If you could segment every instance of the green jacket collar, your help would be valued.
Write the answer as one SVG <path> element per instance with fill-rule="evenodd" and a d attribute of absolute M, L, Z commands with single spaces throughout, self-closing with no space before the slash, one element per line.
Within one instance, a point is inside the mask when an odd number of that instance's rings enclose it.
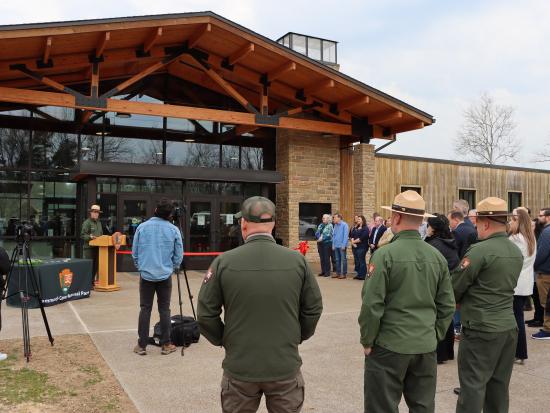
<path fill-rule="evenodd" d="M 275 242 L 274 238 L 270 234 L 264 233 L 259 233 L 255 234 L 249 235 L 245 241 L 245 243 L 249 243 L 250 242 L 263 240 L 264 241 L 268 241 Z"/>
<path fill-rule="evenodd" d="M 504 237 L 508 238 L 508 236 L 506 232 L 498 232 L 488 236 L 488 237 L 481 240 L 482 241 L 488 240 L 494 238 L 504 238 Z"/>
<path fill-rule="evenodd" d="M 391 242 L 395 241 L 397 239 L 421 239 L 420 234 L 417 230 L 404 230 L 394 235 Z"/>

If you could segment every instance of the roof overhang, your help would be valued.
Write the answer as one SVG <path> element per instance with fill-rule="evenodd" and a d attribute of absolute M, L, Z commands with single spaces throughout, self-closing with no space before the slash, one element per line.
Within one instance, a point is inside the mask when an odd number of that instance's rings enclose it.
<path fill-rule="evenodd" d="M 259 127 L 276 127 L 369 138 L 393 138 L 395 134 L 431 125 L 435 121 L 432 116 L 408 104 L 313 60 L 211 12 L 189 13 L 20 25 L 0 26 L 0 101 L 36 105 L 51 105 L 77 108 L 86 111 L 82 121 L 88 121 L 92 111 L 114 111 L 217 121 L 242 125 L 238 132 L 243 133 Z M 241 105 L 242 111 L 227 111 L 176 105 L 157 105 L 111 99 L 114 95 L 122 93 L 134 84 L 149 75 L 164 72 L 229 96 Z M 119 79 L 119 86 L 107 91 L 100 91 L 101 81 Z M 70 85 L 89 84 L 90 95 L 78 94 Z M 303 112 L 316 112 L 318 120 L 304 119 Z"/>

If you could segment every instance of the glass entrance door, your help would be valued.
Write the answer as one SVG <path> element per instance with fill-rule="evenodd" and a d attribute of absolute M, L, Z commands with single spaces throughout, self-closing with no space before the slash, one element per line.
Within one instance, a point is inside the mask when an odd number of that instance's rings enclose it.
<path fill-rule="evenodd" d="M 218 217 L 219 233 L 218 251 L 226 251 L 238 247 L 242 242 L 242 236 L 239 223 L 234 217 L 240 209 L 240 202 L 220 202 Z"/>
<path fill-rule="evenodd" d="M 128 247 L 131 247 L 134 234 L 139 224 L 145 221 L 149 216 L 149 212 L 150 196 L 144 195 L 145 196 L 137 195 L 124 195 L 119 197 L 119 205 L 118 209 L 119 213 L 119 227 L 122 233 L 127 237 L 126 241 Z"/>
<path fill-rule="evenodd" d="M 189 235 L 188 250 L 191 252 L 210 252 L 214 250 L 214 229 L 212 223 L 213 204 L 211 200 L 193 200 L 189 202 Z"/>

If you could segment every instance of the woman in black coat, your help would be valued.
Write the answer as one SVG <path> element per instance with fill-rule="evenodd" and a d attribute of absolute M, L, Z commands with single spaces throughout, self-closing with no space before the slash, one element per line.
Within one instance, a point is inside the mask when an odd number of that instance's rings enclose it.
<path fill-rule="evenodd" d="M 427 235 L 425 241 L 438 250 L 444 257 L 448 264 L 449 272 L 457 267 L 460 262 L 458 253 L 458 249 L 452 236 L 449 226 L 449 221 L 444 215 L 436 214 L 436 217 L 428 218 Z M 451 322 L 444 339 L 438 343 L 437 350 L 437 363 L 441 364 L 446 361 L 454 359 L 454 331 L 453 322 Z"/>

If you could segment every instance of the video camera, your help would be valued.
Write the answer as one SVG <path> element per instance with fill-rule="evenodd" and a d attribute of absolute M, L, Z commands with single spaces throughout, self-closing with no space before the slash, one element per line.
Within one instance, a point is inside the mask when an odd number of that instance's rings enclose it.
<path fill-rule="evenodd" d="M 179 206 L 178 202 L 173 202 L 172 204 L 173 208 L 173 212 L 172 217 L 175 222 L 179 222 L 184 216 L 185 212 L 185 207 L 183 206 Z"/>
<path fill-rule="evenodd" d="M 34 227 L 30 224 L 25 221 L 22 222 L 16 225 L 15 230 L 16 240 L 18 243 L 29 242 L 31 239 L 33 235 L 35 235 Z"/>

